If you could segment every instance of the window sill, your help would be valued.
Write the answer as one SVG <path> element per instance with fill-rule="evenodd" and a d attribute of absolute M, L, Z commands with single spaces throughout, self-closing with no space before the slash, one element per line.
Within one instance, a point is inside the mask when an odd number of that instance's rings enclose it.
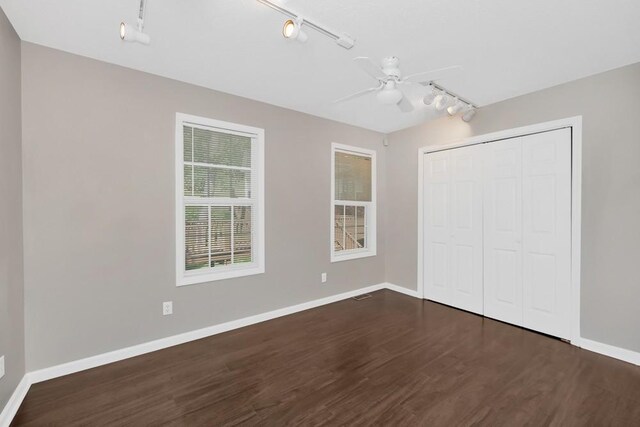
<path fill-rule="evenodd" d="M 217 272 L 211 272 L 199 274 L 183 275 L 177 278 L 177 287 L 198 284 L 228 279 L 254 275 L 258 274 L 262 274 L 265 272 L 265 268 L 261 266 L 254 266 L 256 267 L 230 269 Z"/>
<path fill-rule="evenodd" d="M 338 255 L 332 252 L 331 258 L 331 262 L 337 262 L 357 259 L 376 256 L 376 250 L 360 250 L 358 251 L 353 251 L 344 253 Z"/>

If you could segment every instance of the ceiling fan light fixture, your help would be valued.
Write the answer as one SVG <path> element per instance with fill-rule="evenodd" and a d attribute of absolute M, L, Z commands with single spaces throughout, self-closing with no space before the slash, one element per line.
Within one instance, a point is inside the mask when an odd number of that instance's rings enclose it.
<path fill-rule="evenodd" d="M 376 94 L 377 99 L 382 103 L 388 105 L 393 105 L 398 103 L 404 97 L 401 91 L 395 88 L 391 89 L 384 89 Z"/>
<path fill-rule="evenodd" d="M 401 101 L 403 97 L 403 93 L 398 89 L 397 89 L 395 81 L 389 79 L 384 85 L 382 89 L 376 95 L 378 101 L 384 104 L 388 105 L 392 105 L 396 104 Z"/>

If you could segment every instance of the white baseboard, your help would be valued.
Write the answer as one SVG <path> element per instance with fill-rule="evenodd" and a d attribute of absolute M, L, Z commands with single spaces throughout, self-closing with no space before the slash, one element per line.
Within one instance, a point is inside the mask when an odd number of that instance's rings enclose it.
<path fill-rule="evenodd" d="M 415 298 L 419 298 L 422 299 L 421 297 L 416 290 L 413 290 L 403 287 L 390 283 L 386 282 L 388 283 L 384 283 L 385 287 L 386 288 L 390 290 L 404 294 Z"/>
<path fill-rule="evenodd" d="M 27 374 L 22 379 L 16 388 L 9 400 L 0 414 L 0 427 L 9 427 L 31 385 L 31 382 Z"/>
<path fill-rule="evenodd" d="M 240 319 L 176 335 L 117 350 L 43 369 L 28 373 L 32 383 L 36 383 L 115 362 L 203 338 L 251 325 L 339 301 L 364 293 L 376 291 L 386 287 L 385 283 L 379 284 L 327 297 Z"/>
<path fill-rule="evenodd" d="M 640 366 L 640 352 L 637 352 L 603 343 L 584 338 L 581 338 L 577 344 L 578 347 L 607 356 Z"/>

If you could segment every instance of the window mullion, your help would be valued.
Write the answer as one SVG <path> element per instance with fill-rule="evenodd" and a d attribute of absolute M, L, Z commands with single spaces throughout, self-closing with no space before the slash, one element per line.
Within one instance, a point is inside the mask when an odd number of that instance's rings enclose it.
<path fill-rule="evenodd" d="M 205 163 L 192 161 L 190 162 L 183 162 L 187 165 L 194 167 L 198 166 L 199 167 L 215 168 L 224 169 L 234 170 L 249 171 L 253 171 L 252 167 L 235 166 L 219 164 L 209 163 Z"/>
<path fill-rule="evenodd" d="M 354 207 L 354 231 L 355 231 L 354 235 L 355 245 L 357 249 L 359 244 L 358 239 L 358 206 Z"/>
<path fill-rule="evenodd" d="M 342 205 L 342 250 L 348 249 L 347 248 L 347 225 L 345 220 L 345 216 L 347 212 L 347 205 Z"/>
<path fill-rule="evenodd" d="M 340 204 L 347 204 L 351 206 L 365 206 L 372 203 L 371 201 L 366 201 L 346 200 L 334 200 L 335 203 Z"/>
<path fill-rule="evenodd" d="M 364 243 L 363 248 L 368 248 L 369 239 L 368 238 L 368 212 L 369 210 L 365 205 L 364 210 Z"/>
<path fill-rule="evenodd" d="M 230 243 L 231 261 L 231 265 L 234 265 L 235 257 L 235 206 L 231 206 L 231 239 Z"/>
<path fill-rule="evenodd" d="M 212 233 L 211 214 L 211 206 L 208 206 L 208 227 L 207 231 L 208 253 L 208 263 L 207 268 L 211 268 L 211 260 L 212 244 L 211 237 Z"/>
<path fill-rule="evenodd" d="M 253 205 L 257 203 L 254 198 L 249 199 L 245 198 L 222 198 L 200 197 L 190 197 L 188 196 L 184 198 L 184 203 L 192 205 L 204 205 L 227 206 L 231 205 L 244 206 Z"/>
<path fill-rule="evenodd" d="M 191 196 L 195 196 L 195 168 L 192 164 L 191 169 Z M 195 155 L 194 136 L 194 132 L 192 127 L 191 138 L 191 161 L 193 162 Z"/>

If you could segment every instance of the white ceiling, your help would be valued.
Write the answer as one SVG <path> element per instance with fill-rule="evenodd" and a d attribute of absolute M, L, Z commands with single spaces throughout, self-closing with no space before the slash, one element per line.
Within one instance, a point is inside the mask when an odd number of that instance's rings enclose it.
<path fill-rule="evenodd" d="M 378 59 L 390 55 L 398 56 L 405 74 L 459 64 L 464 71 L 440 83 L 479 105 L 485 105 L 621 66 L 640 61 L 640 1 L 636 0 L 350 0 L 288 0 L 287 6 L 322 24 L 356 37 L 356 46 L 349 51 L 339 47 L 331 40 L 310 29 L 307 44 L 284 39 L 280 33 L 285 17 L 254 0 L 149 0 L 145 26 L 152 39 L 150 47 L 121 42 L 117 33 L 121 20 L 135 22 L 139 0 L 0 0 L 0 4 L 23 40 L 312 114 L 383 132 L 389 132 L 411 126 L 435 116 L 433 109 L 420 104 L 420 87 L 413 88 L 409 94 L 417 108 L 413 113 L 402 113 L 396 107 L 379 105 L 372 96 L 336 105 L 330 101 L 376 84 L 373 80 L 358 69 L 352 61 L 355 56 L 367 56 Z"/>

